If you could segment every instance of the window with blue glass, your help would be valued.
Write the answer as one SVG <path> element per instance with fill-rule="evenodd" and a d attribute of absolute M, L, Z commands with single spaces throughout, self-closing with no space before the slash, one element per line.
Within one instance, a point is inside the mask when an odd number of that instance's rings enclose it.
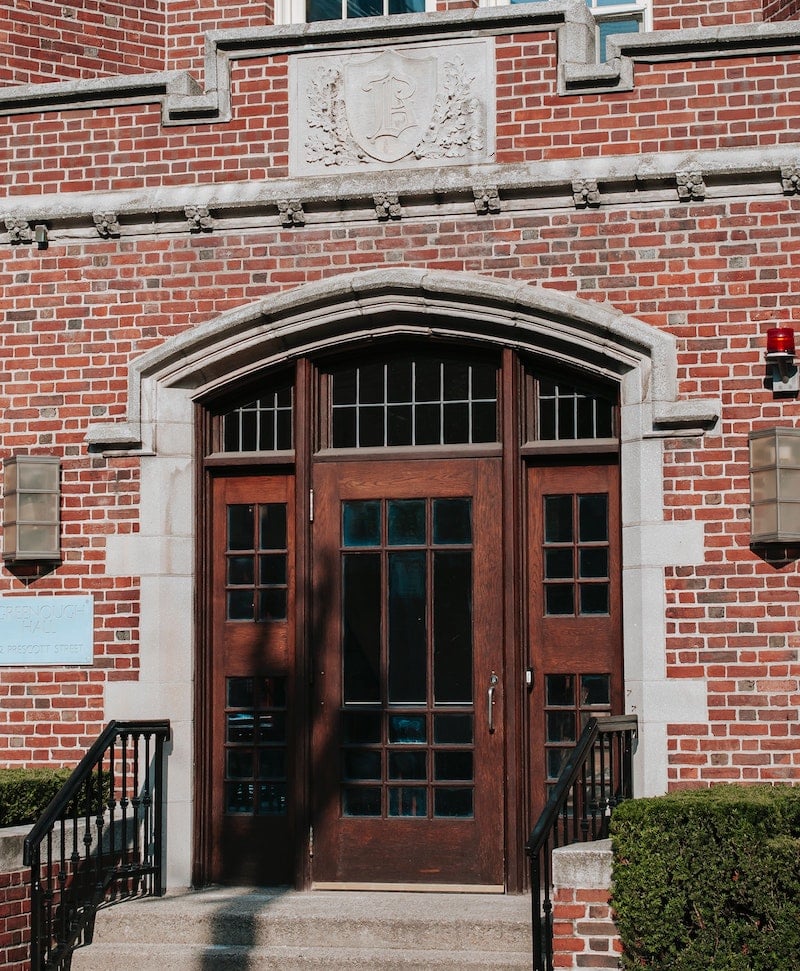
<path fill-rule="evenodd" d="M 650 29 L 652 4 L 647 0 L 585 0 L 594 17 L 597 25 L 597 52 L 599 61 L 605 61 L 607 57 L 607 38 L 613 34 L 636 33 Z M 510 2 L 530 2 L 530 0 L 510 0 Z"/>

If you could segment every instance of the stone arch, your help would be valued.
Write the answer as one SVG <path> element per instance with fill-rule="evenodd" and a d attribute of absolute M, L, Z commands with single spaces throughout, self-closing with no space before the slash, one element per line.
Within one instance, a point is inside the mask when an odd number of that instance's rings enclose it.
<path fill-rule="evenodd" d="M 128 423 L 97 426 L 90 431 L 89 442 L 96 446 L 149 444 L 146 425 L 159 419 L 153 412 L 154 387 L 187 389 L 194 398 L 296 355 L 390 335 L 429 335 L 443 338 L 480 340 L 535 351 L 591 375 L 613 376 L 623 385 L 622 405 L 648 405 L 650 423 L 656 427 L 701 429 L 713 425 L 719 409 L 706 400 L 678 400 L 675 342 L 672 336 L 604 304 L 581 300 L 544 287 L 490 279 L 476 274 L 399 268 L 352 273 L 314 282 L 225 313 L 203 325 L 176 336 L 138 358 L 129 369 Z"/>
<path fill-rule="evenodd" d="M 197 634 L 192 623 L 195 588 L 195 403 L 219 390 L 300 355 L 392 336 L 424 336 L 491 343 L 533 352 L 592 376 L 612 378 L 620 384 L 621 422 L 624 640 L 626 709 L 639 715 L 638 794 L 655 794 L 667 790 L 667 724 L 707 721 L 707 693 L 703 680 L 667 679 L 665 651 L 665 566 L 700 564 L 706 554 L 702 522 L 663 520 L 663 437 L 712 433 L 720 412 L 718 401 L 678 398 L 676 341 L 669 334 L 603 304 L 580 300 L 551 289 L 470 274 L 400 268 L 347 274 L 306 285 L 230 311 L 143 354 L 130 365 L 127 421 L 92 427 L 87 440 L 94 451 L 139 453 L 141 470 L 140 530 L 138 534 L 107 537 L 106 568 L 109 575 L 138 577 L 141 591 L 140 680 L 107 686 L 106 718 L 169 717 L 173 725 L 168 822 L 169 880 L 172 886 L 189 886 L 192 875 L 194 660 Z"/>

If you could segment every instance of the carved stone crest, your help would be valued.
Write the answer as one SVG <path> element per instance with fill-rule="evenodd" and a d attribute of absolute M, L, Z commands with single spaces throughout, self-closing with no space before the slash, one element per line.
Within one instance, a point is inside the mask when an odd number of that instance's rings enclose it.
<path fill-rule="evenodd" d="M 382 162 L 396 162 L 410 154 L 421 141 L 432 121 L 436 96 L 438 62 L 433 56 L 410 57 L 393 50 L 386 50 L 366 60 L 352 59 L 344 67 L 344 96 L 347 121 L 355 141 L 364 153 Z"/>
<path fill-rule="evenodd" d="M 487 161 L 494 156 L 494 73 L 491 42 L 487 39 L 349 54 L 302 55 L 293 60 L 290 165 L 293 175 L 318 174 L 332 170 L 351 171 L 437 164 Z"/>

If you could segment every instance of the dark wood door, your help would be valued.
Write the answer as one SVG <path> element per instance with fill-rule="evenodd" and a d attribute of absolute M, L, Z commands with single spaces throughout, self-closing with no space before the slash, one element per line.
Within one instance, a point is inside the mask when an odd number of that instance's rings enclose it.
<path fill-rule="evenodd" d="M 295 826 L 292 799 L 294 698 L 293 693 L 294 647 L 293 643 L 294 579 L 293 575 L 294 479 L 287 475 L 249 476 L 216 478 L 212 491 L 212 710 L 200 715 L 212 721 L 212 882 L 264 885 L 293 883 Z"/>
<path fill-rule="evenodd" d="M 502 886 L 504 881 L 502 590 L 499 460 L 318 462 L 314 473 L 313 590 L 315 605 L 315 686 L 312 755 L 314 883 L 423 884 Z"/>
<path fill-rule="evenodd" d="M 549 789 L 590 716 L 624 712 L 622 657 L 619 490 L 618 464 L 565 464 L 529 467 L 528 473 L 529 654 L 533 678 L 531 697 L 531 803 L 533 822 L 543 807 Z"/>

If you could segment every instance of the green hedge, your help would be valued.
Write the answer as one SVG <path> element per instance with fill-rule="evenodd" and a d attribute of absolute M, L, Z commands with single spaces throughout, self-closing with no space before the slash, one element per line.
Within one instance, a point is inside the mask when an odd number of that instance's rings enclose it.
<path fill-rule="evenodd" d="M 22 825 L 35 822 L 42 811 L 63 785 L 70 774 L 71 769 L 0 769 L 0 827 Z"/>
<path fill-rule="evenodd" d="M 777 971 L 800 968 L 800 788 L 726 785 L 625 802 L 616 808 L 611 823 L 614 850 L 613 901 L 623 946 L 622 967 L 629 970 L 643 968 L 670 971 Z"/>

